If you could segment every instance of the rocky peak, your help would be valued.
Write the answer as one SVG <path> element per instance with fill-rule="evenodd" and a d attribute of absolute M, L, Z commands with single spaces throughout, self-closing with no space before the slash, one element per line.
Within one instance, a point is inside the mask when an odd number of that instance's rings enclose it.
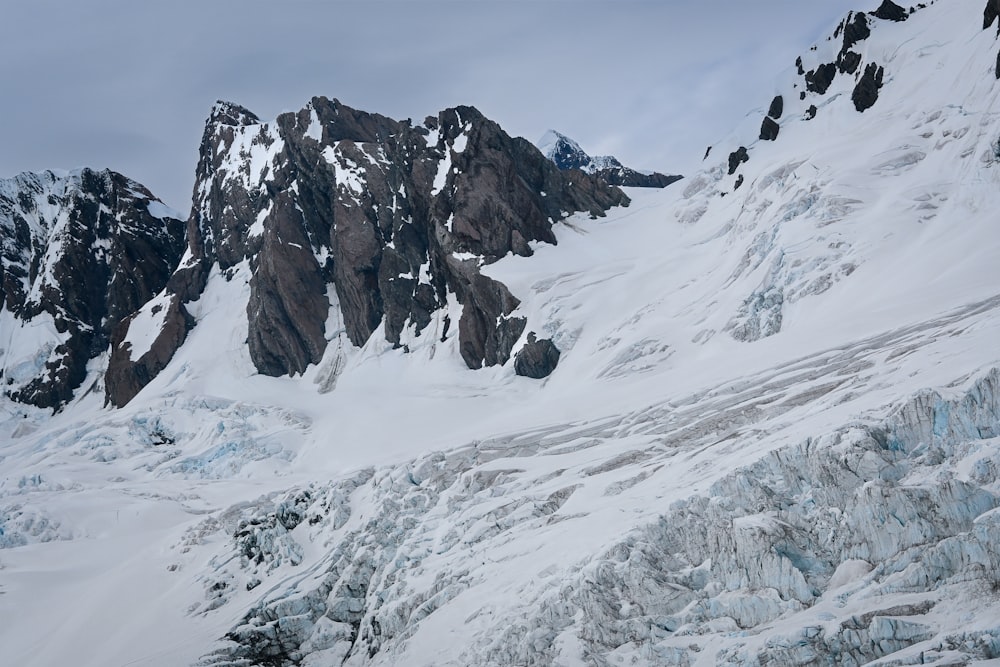
<path fill-rule="evenodd" d="M 537 143 L 538 148 L 561 169 L 578 169 L 585 170 L 592 162 L 592 158 L 584 151 L 580 145 L 568 137 L 554 130 L 548 130 Z"/>
<path fill-rule="evenodd" d="M 531 255 L 530 242 L 556 243 L 551 226 L 573 211 L 600 216 L 610 207 L 629 203 L 623 192 L 584 172 L 562 172 L 526 140 L 511 137 L 472 106 L 449 108 L 417 125 L 348 107 L 335 99 L 315 97 L 301 110 L 266 123 L 236 104 L 216 105 L 205 127 L 188 232 L 188 256 L 172 277 L 159 315 L 148 312 L 139 319 L 159 322 L 161 332 L 146 363 L 117 348 L 112 353 L 116 380 L 108 384 L 108 401 L 122 406 L 170 360 L 193 321 L 184 305 L 198 298 L 214 268 L 223 276 L 242 275 L 250 287 L 247 306 L 249 354 L 259 372 L 269 375 L 297 374 L 321 360 L 331 339 L 325 328 L 332 309 L 343 325 L 344 344 L 361 347 L 381 328 L 383 339 L 405 352 L 408 340 L 421 336 L 433 322 L 442 341 L 453 335 L 449 303 L 456 300 L 461 308 L 457 331 L 461 356 L 470 368 L 506 363 L 525 328 L 525 320 L 512 314 L 519 302 L 504 285 L 481 274 L 479 268 L 508 254 Z"/>
<path fill-rule="evenodd" d="M 258 117 L 246 108 L 238 104 L 222 100 L 218 100 L 212 108 L 207 126 L 210 127 L 220 125 L 238 127 L 255 124 L 260 122 Z"/>
<path fill-rule="evenodd" d="M 879 7 L 873 14 L 876 18 L 898 22 L 905 21 L 909 15 L 908 11 L 890 0 L 884 0 Z"/>
<path fill-rule="evenodd" d="M 635 170 L 625 166 L 614 156 L 601 156 L 593 157 L 586 153 L 577 142 L 554 130 L 548 130 L 537 143 L 539 150 L 561 170 L 577 169 L 604 179 L 611 185 L 630 187 L 647 187 L 662 188 L 682 178 L 678 175 L 668 175 L 657 172 L 648 173 Z"/>
<path fill-rule="evenodd" d="M 162 289 L 180 257 L 183 241 L 183 224 L 177 215 L 141 185 L 113 171 L 84 169 L 67 173 L 24 174 L 0 183 L 0 243 L 3 247 L 0 268 L 3 340 L 9 341 L 2 367 L 4 393 L 16 400 L 48 408 L 57 409 L 71 399 L 87 377 L 87 363 L 106 351 L 115 327 Z"/>

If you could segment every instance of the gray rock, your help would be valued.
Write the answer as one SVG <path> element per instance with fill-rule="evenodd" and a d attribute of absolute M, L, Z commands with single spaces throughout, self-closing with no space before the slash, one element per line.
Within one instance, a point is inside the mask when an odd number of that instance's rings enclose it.
<path fill-rule="evenodd" d="M 884 73 L 884 69 L 880 66 L 874 63 L 869 63 L 866 67 L 864 72 L 857 84 L 852 93 L 852 100 L 858 112 L 862 112 L 874 105 L 878 98 L 879 91 L 882 85 Z"/>
<path fill-rule="evenodd" d="M 65 337 L 62 343 L 50 351 L 38 373 L 30 378 L 5 377 L 5 393 L 15 400 L 57 410 L 71 398 L 87 377 L 87 362 L 106 351 L 116 328 L 163 288 L 183 249 L 183 221 L 164 215 L 164 205 L 143 186 L 115 172 L 84 169 L 64 177 L 48 173 L 21 175 L 3 183 L 0 189 L 0 238 L 4 253 L 0 259 L 1 305 L 18 319 L 27 322 L 38 316 L 51 317 L 57 331 Z"/>
<path fill-rule="evenodd" d="M 825 94 L 836 75 L 837 67 L 835 63 L 826 63 L 818 66 L 815 70 L 811 70 L 805 73 L 804 77 L 808 91 L 817 93 L 821 95 Z"/>
<path fill-rule="evenodd" d="M 728 161 L 728 174 L 733 175 L 736 171 L 741 163 L 745 163 L 749 160 L 749 156 L 746 147 L 741 146 L 736 150 L 729 154 Z"/>
<path fill-rule="evenodd" d="M 270 375 L 296 374 L 322 358 L 327 343 L 324 328 L 329 312 L 328 288 L 333 285 L 349 341 L 363 346 L 382 324 L 384 339 L 399 346 L 404 328 L 419 336 L 453 293 L 464 309 L 458 324 L 461 355 L 470 368 L 506 363 L 526 321 L 510 315 L 518 302 L 505 286 L 480 274 L 479 266 L 510 254 L 531 255 L 530 242 L 556 243 L 552 225 L 569 213 L 582 211 L 600 217 L 609 207 L 628 204 L 627 196 L 598 177 L 575 171 L 562 172 L 527 141 L 511 137 L 472 107 L 456 107 L 427 119 L 422 127 L 349 108 L 338 101 L 316 97 L 300 112 L 284 114 L 269 125 L 238 105 L 218 102 L 206 124 L 188 233 L 188 259 L 172 276 L 166 292 L 180 314 L 184 304 L 199 297 L 213 266 L 230 279 L 244 262 L 250 267 L 249 352 L 258 371 Z M 160 369 L 159 361 L 130 370 L 128 389 L 116 392 L 113 403 L 123 404 Z M 184 337 L 164 335 L 155 357 L 168 359 Z"/>
<path fill-rule="evenodd" d="M 896 22 L 901 22 L 906 20 L 909 16 L 908 11 L 890 0 L 884 0 L 879 7 L 873 14 L 876 17 L 883 20 L 888 20 Z"/>
<path fill-rule="evenodd" d="M 845 53 L 859 42 L 865 40 L 870 36 L 871 32 L 867 15 L 863 12 L 851 12 L 838 29 L 843 32 L 843 44 L 841 49 L 841 53 Z"/>
<path fill-rule="evenodd" d="M 250 297 L 247 304 L 249 353 L 256 367 L 263 374 L 277 376 L 304 372 L 309 364 L 316 363 L 321 359 L 326 344 L 323 327 L 330 305 L 326 295 L 326 287 L 321 270 L 304 233 L 301 213 L 287 193 L 283 191 L 275 200 L 272 213 L 265 224 L 264 241 L 257 259 L 258 264 L 250 283 Z"/>
<path fill-rule="evenodd" d="M 780 130 L 778 123 L 769 116 L 765 116 L 762 123 L 759 139 L 767 141 L 772 141 L 776 140 Z"/>
<path fill-rule="evenodd" d="M 1000 15 L 1000 0 L 987 0 L 984 10 L 984 16 L 983 29 L 989 28 Z M 1000 24 L 998 24 L 998 34 L 1000 34 Z"/>
<path fill-rule="evenodd" d="M 528 336 L 527 342 L 515 356 L 515 371 L 517 375 L 538 379 L 546 378 L 556 369 L 560 356 L 560 351 L 550 339 L 537 339 L 533 331 Z"/>
<path fill-rule="evenodd" d="M 148 351 L 133 360 L 131 346 L 124 343 L 131 322 L 139 313 L 121 322 L 113 332 L 110 345 L 111 353 L 105 377 L 105 403 L 118 407 L 124 406 L 169 363 L 175 350 L 183 343 L 194 322 L 177 295 L 173 295 L 168 302 L 161 327 Z M 165 307 L 161 304 L 148 305 L 143 308 L 148 308 L 154 316 L 158 314 L 157 309 Z"/>
<path fill-rule="evenodd" d="M 778 120 L 782 115 L 784 106 L 783 101 L 783 97 L 780 95 L 776 95 L 773 99 L 769 107 L 768 113 L 767 115 L 772 118 Z"/>
<path fill-rule="evenodd" d="M 846 51 L 838 55 L 837 66 L 841 73 L 854 74 L 856 71 L 862 60 L 862 56 L 858 53 L 854 51 Z"/>

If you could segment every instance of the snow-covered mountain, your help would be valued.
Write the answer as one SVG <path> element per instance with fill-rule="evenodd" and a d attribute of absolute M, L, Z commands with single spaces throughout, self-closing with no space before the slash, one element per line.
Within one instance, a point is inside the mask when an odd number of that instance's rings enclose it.
<path fill-rule="evenodd" d="M 593 157 L 586 153 L 578 143 L 566 136 L 553 130 L 548 130 L 536 144 L 542 153 L 562 170 L 578 169 L 586 173 L 597 175 L 612 185 L 626 187 L 645 187 L 662 188 L 683 178 L 679 175 L 668 175 L 657 172 L 641 172 L 625 166 L 614 156 L 599 156 Z"/>
<path fill-rule="evenodd" d="M 1000 655 L 1000 273 L 1000 92 L 997 2 L 980 0 L 939 0 L 912 12 L 887 1 L 872 14 L 853 13 L 780 75 L 731 136 L 715 143 L 706 169 L 665 190 L 616 190 L 576 172 L 560 172 L 535 150 L 464 107 L 415 127 L 316 98 L 302 111 L 266 124 L 235 105 L 217 105 L 204 136 L 184 257 L 87 366 L 86 387 L 129 386 L 124 394 L 78 389 L 58 412 L 6 399 L 0 409 L 0 611 L 5 661 L 21 665 L 816 665 L 995 664 Z M 541 381 L 515 373 L 516 354 L 541 340 L 559 350 L 558 366 Z M 475 312 L 473 330 L 506 341 L 492 364 L 445 328 Z M 460 294 L 465 276 L 504 306 L 490 311 L 475 289 Z M 424 274 L 434 294 L 417 310 Z"/>
<path fill-rule="evenodd" d="M 595 217 L 628 200 L 621 191 L 585 174 L 560 172 L 523 139 L 514 139 L 471 107 L 450 108 L 416 127 L 319 97 L 302 109 L 265 124 L 245 108 L 222 102 L 213 109 L 203 136 L 185 257 L 164 291 L 136 314 L 112 349 L 107 389 L 109 402 L 121 407 L 165 367 L 198 319 L 188 311 L 215 281 L 240 285 L 232 296 L 245 304 L 248 352 L 258 372 L 272 376 L 294 375 L 326 360 L 324 384 L 331 389 L 349 348 L 364 346 L 376 332 L 395 348 L 408 351 L 422 335 L 445 341 L 457 335 L 461 357 L 470 369 L 505 363 L 528 324 L 524 317 L 511 316 L 519 301 L 504 285 L 484 275 L 479 268 L 509 254 L 531 256 L 531 242 L 555 243 L 551 225 L 572 213 L 583 211 Z M 517 368 L 543 378 L 556 364 L 533 364 L 530 359 L 555 349 L 549 340 L 531 342 Z M 123 344 L 131 337 L 151 341 L 141 354 Z"/>
<path fill-rule="evenodd" d="M 106 353 L 116 327 L 164 286 L 168 277 L 179 260 L 183 242 L 183 221 L 143 186 L 115 172 L 84 169 L 69 173 L 23 174 L 9 180 L 0 180 L 0 243 L 2 247 L 0 310 L 0 342 L 4 396 L 40 407 L 58 408 L 75 395 L 90 390 L 95 375 L 88 366 Z"/>

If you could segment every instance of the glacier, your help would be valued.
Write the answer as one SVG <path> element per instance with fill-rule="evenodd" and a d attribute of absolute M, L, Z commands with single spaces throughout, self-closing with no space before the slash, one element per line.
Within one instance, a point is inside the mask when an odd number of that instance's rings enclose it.
<path fill-rule="evenodd" d="M 1000 200 L 998 36 L 983 25 L 983 0 L 937 0 L 899 20 L 855 12 L 777 79 L 784 102 L 774 141 L 756 138 L 774 92 L 767 91 L 699 173 L 663 190 L 627 189 L 630 205 L 611 208 L 602 219 L 576 213 L 552 227 L 557 243 L 530 242 L 531 257 L 509 254 L 478 269 L 519 297 L 511 315 L 533 323 L 511 349 L 516 352 L 531 333 L 553 341 L 562 354 L 555 372 L 539 381 L 517 376 L 509 362 L 469 371 L 454 336 L 408 336 L 405 350 L 375 336 L 356 346 L 345 339 L 332 287 L 324 357 L 296 376 L 268 377 L 257 372 L 247 348 L 248 266 L 209 274 L 205 291 L 187 306 L 197 322 L 168 364 L 122 408 L 105 405 L 100 389 L 108 355 L 94 356 L 81 390 L 59 411 L 0 400 L 0 611 L 5 658 L 18 665 L 564 665 L 996 665 L 1000 658 L 1000 243 L 995 219 Z M 805 73 L 838 61 L 850 26 L 855 72 L 837 70 L 822 93 L 807 87 Z M 232 178 L 265 179 L 273 147 L 247 136 L 246 163 Z M 872 62 L 886 70 L 874 104 L 859 112 L 851 95 Z M 457 323 L 462 305 L 449 301 L 446 314 Z M 133 342 L 141 348 L 150 333 L 138 328 Z M 351 175 L 344 188 L 365 186 Z"/>

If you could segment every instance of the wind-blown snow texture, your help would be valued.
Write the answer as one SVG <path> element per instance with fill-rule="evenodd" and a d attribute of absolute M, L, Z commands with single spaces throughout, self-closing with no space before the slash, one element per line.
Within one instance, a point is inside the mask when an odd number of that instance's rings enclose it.
<path fill-rule="evenodd" d="M 0 421 L 0 595 L 5 657 L 11 664 L 282 665 L 820 665 L 995 664 L 1000 655 L 1000 242 L 996 225 L 1000 194 L 1000 85 L 994 73 L 998 32 L 983 28 L 983 0 L 940 0 L 912 14 L 885 3 L 876 15 L 853 15 L 763 93 L 744 124 L 712 151 L 718 162 L 666 191 L 628 191 L 633 203 L 596 220 L 580 214 L 552 227 L 559 245 L 532 243 L 533 257 L 508 256 L 480 269 L 521 299 L 513 311 L 561 351 L 558 368 L 542 382 L 514 375 L 514 361 L 469 372 L 455 336 L 407 338 L 408 353 L 375 335 L 359 347 L 329 341 L 320 359 L 292 378 L 259 375 L 246 345 L 249 280 L 226 280 L 216 266 L 186 308 L 196 323 L 169 362 L 123 409 L 104 408 L 102 396 L 85 394 L 57 415 L 6 401 Z M 343 331 L 341 309 L 330 307 L 325 332 Z M 778 125 L 777 136 L 759 139 L 765 115 Z M 137 350 L 148 340 L 137 330 L 128 338 Z"/>

